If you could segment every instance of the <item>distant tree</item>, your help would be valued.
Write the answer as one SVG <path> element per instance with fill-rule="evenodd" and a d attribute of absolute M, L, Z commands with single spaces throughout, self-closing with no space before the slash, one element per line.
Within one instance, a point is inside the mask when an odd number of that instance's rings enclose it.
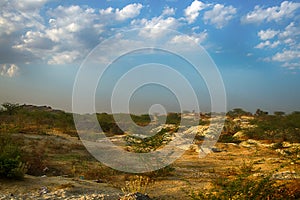
<path fill-rule="evenodd" d="M 19 108 L 20 107 L 19 104 L 8 103 L 7 101 L 7 103 L 3 103 L 2 106 L 3 107 L 5 112 L 6 112 L 10 115 L 14 114 Z"/>
<path fill-rule="evenodd" d="M 263 116 L 268 115 L 268 112 L 262 111 L 261 109 L 257 109 L 255 115 L 258 116 Z"/>
<path fill-rule="evenodd" d="M 166 124 L 179 124 L 181 120 L 181 116 L 180 113 L 168 113 L 167 115 Z"/>
<path fill-rule="evenodd" d="M 247 116 L 251 116 L 252 114 L 252 113 L 245 111 L 241 108 L 236 108 L 232 110 L 227 113 L 228 116 L 233 117 L 239 117 L 244 115 Z"/>
<path fill-rule="evenodd" d="M 284 116 L 285 114 L 285 112 L 280 111 L 276 111 L 275 110 L 274 115 L 279 116 Z"/>

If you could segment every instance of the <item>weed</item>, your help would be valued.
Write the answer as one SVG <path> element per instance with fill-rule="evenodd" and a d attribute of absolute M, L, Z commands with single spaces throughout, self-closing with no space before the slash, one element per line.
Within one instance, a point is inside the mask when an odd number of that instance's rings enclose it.
<path fill-rule="evenodd" d="M 251 175 L 258 170 L 253 170 L 253 163 L 248 163 L 244 162 L 242 166 L 239 169 L 240 173 L 233 178 L 226 178 L 222 177 L 218 178 L 214 181 L 214 187 L 208 190 L 200 191 L 196 192 L 192 191 L 190 197 L 194 200 L 198 200 L 202 199 L 206 200 L 213 199 L 217 200 L 238 199 L 252 200 L 265 199 L 293 199 L 292 195 L 287 193 L 287 191 L 283 185 L 276 185 L 276 181 L 272 179 L 272 173 L 266 175 L 259 178 L 257 177 L 254 179 Z"/>
<path fill-rule="evenodd" d="M 26 163 L 23 163 L 21 159 L 21 152 L 18 145 L 14 142 L 10 133 L 1 133 L 0 138 L 0 177 L 14 179 L 22 179 L 27 171 L 27 167 Z"/>
<path fill-rule="evenodd" d="M 122 188 L 121 189 L 124 194 L 140 193 L 145 194 L 147 190 L 148 187 L 152 182 L 149 177 L 145 176 L 132 176 L 129 181 L 126 181 L 125 186 Z"/>

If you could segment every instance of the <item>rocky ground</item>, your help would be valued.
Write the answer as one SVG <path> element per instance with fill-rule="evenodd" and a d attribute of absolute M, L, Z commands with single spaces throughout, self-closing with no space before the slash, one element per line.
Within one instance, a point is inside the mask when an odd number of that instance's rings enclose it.
<path fill-rule="evenodd" d="M 236 175 L 238 170 L 244 165 L 251 165 L 251 170 L 253 170 L 253 177 L 260 177 L 272 173 L 272 180 L 300 185 L 300 165 L 299 160 L 300 154 L 300 144 L 292 144 L 284 141 L 278 148 L 275 144 L 264 141 L 248 140 L 247 138 L 238 144 L 232 143 L 217 143 L 205 157 L 200 158 L 198 144 L 192 145 L 190 149 L 186 151 L 184 155 L 172 164 L 173 171 L 165 173 L 148 175 L 151 180 L 144 192 L 150 197 L 135 195 L 128 191 L 122 191 L 122 189 L 134 174 L 125 174 L 103 167 L 99 162 L 92 158 L 82 145 L 78 138 L 62 134 L 58 132 L 53 132 L 41 135 L 31 134 L 15 134 L 16 139 L 23 141 L 22 149 L 28 152 L 32 152 L 32 157 L 40 156 L 44 159 L 42 164 L 50 170 L 44 175 L 38 175 L 34 176 L 26 175 L 22 181 L 0 180 L 0 199 L 116 199 L 153 199 L 190 199 L 190 193 L 212 187 L 212 182 L 221 177 L 230 177 Z M 111 141 L 121 144 L 122 137 L 117 136 Z"/>
<path fill-rule="evenodd" d="M 230 176 L 235 174 L 236 169 L 245 163 L 252 163 L 253 167 L 256 171 L 254 176 L 260 176 L 272 172 L 272 178 L 281 181 L 296 181 L 300 184 L 299 163 L 293 163 L 292 158 L 288 156 L 299 145 L 286 143 L 284 148 L 280 149 L 276 149 L 272 148 L 272 144 L 265 144 L 259 141 L 252 140 L 248 140 L 239 144 L 227 143 L 217 143 L 213 151 L 204 158 L 199 158 L 199 153 L 197 149 L 188 150 L 185 154 L 172 165 L 175 170 L 166 176 L 156 178 L 147 188 L 146 193 L 153 199 L 187 199 L 190 192 L 200 190 L 210 186 L 212 180 L 224 175 Z M 0 185 L 0 199 L 119 199 L 125 195 L 120 188 L 126 181 L 125 176 L 120 175 L 121 179 L 112 177 L 110 181 L 105 181 L 86 180 L 81 177 L 74 177 L 70 178 L 62 176 L 32 176 L 26 175 L 24 180 L 20 181 L 15 181 L 1 180 Z M 59 138 L 62 142 L 66 143 L 67 139 Z M 298 153 L 295 157 L 299 157 Z"/>
<path fill-rule="evenodd" d="M 75 179 L 76 178 L 56 177 L 49 177 L 45 176 L 41 177 L 26 175 L 23 181 L 1 181 L 0 187 L 1 191 L 0 199 L 118 199 L 122 195 L 122 191 L 109 185 L 105 183 L 98 183 L 94 181 Z"/>

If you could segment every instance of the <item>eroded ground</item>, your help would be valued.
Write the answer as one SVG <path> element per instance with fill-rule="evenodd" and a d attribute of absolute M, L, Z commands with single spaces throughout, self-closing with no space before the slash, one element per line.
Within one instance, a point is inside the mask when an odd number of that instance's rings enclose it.
<path fill-rule="evenodd" d="M 85 149 L 77 138 L 58 133 L 43 134 L 45 135 L 23 134 L 15 134 L 14 137 L 23 142 L 23 149 L 31 153 L 34 158 L 40 158 L 35 162 L 37 170 L 42 170 L 41 174 L 33 176 L 26 175 L 24 180 L 20 181 L 1 180 L 0 185 L 1 194 L 0 199 L 20 198 L 31 199 L 60 199 L 80 199 L 85 195 L 87 199 L 118 199 L 123 195 L 122 188 L 136 175 L 119 172 L 104 166 L 93 158 Z M 239 144 L 229 143 L 217 143 L 215 146 L 215 151 L 210 153 L 205 158 L 199 158 L 199 153 L 194 150 L 189 150 L 179 159 L 174 162 L 169 169 L 156 174 L 150 173 L 144 175 L 151 178 L 148 184 L 144 189 L 149 196 L 154 199 L 189 199 L 192 192 L 202 191 L 213 187 L 214 182 L 220 178 L 230 178 L 236 176 L 244 168 L 251 171 L 251 175 L 254 179 L 268 174 L 272 174 L 272 180 L 274 180 L 279 184 L 284 183 L 292 185 L 294 192 L 299 192 L 300 181 L 299 152 L 299 148 L 298 144 L 293 144 L 285 143 L 286 146 L 279 149 L 274 148 L 271 144 L 267 144 L 262 141 L 249 140 Z"/>

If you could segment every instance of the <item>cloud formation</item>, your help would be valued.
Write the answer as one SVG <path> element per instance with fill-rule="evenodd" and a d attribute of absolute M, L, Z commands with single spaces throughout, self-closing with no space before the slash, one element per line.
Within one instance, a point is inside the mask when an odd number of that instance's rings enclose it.
<path fill-rule="evenodd" d="M 280 31 L 276 31 L 269 28 L 270 29 L 264 30 L 266 31 L 262 30 L 258 32 L 258 36 L 259 36 L 261 40 L 266 40 L 274 38 L 279 32 Z"/>
<path fill-rule="evenodd" d="M 139 4 L 135 3 L 134 4 L 130 4 L 126 6 L 120 10 L 121 9 L 116 9 L 115 15 L 116 13 L 116 19 L 121 21 L 131 18 L 133 18 L 139 15 L 142 8 L 143 7 L 142 4 L 138 3 Z"/>
<path fill-rule="evenodd" d="M 195 33 L 190 36 L 186 35 L 177 35 L 172 38 L 170 42 L 172 43 L 181 44 L 191 43 L 192 42 L 198 44 L 198 45 L 205 41 L 207 37 L 208 36 L 207 31 L 203 31 L 203 32 L 196 34 Z"/>
<path fill-rule="evenodd" d="M 115 9 L 111 7 L 109 7 L 105 9 L 100 9 L 99 11 L 100 15 L 105 16 L 109 17 L 108 18 L 117 20 L 118 21 L 123 21 L 129 19 L 131 19 L 137 17 L 140 13 L 140 12 L 143 7 L 143 5 L 139 3 L 132 3 L 134 4 L 129 4 L 122 8 L 117 8 Z"/>
<path fill-rule="evenodd" d="M 175 15 L 175 9 L 167 6 L 168 7 L 165 7 L 162 13 L 163 16 L 170 16 Z"/>
<path fill-rule="evenodd" d="M 184 11 L 184 14 L 188 23 L 191 24 L 196 20 L 199 15 L 199 12 L 207 7 L 207 5 L 200 1 L 196 0 L 194 0 L 191 4 L 191 5 L 187 7 Z"/>
<path fill-rule="evenodd" d="M 4 64 L 0 65 L 0 75 L 2 76 L 13 77 L 17 75 L 19 71 L 19 67 L 17 65 L 13 64 Z"/>
<path fill-rule="evenodd" d="M 220 29 L 222 28 L 233 18 L 237 11 L 233 6 L 225 6 L 221 4 L 218 4 L 214 5 L 213 9 L 204 13 L 204 20 L 206 23 L 210 23 L 216 26 L 216 28 Z"/>
<path fill-rule="evenodd" d="M 169 29 L 176 30 L 179 25 L 180 27 L 180 24 L 178 20 L 176 18 L 172 17 L 165 17 L 162 15 L 157 17 L 153 17 L 153 18 L 148 20 L 144 18 L 143 19 L 133 20 L 131 23 L 132 27 L 135 28 L 146 28 L 142 30 L 141 29 L 140 35 L 144 37 L 153 38 L 157 38 L 163 36 L 167 29 Z"/>
<path fill-rule="evenodd" d="M 294 15 L 296 10 L 300 8 L 300 3 L 296 3 L 287 1 L 283 1 L 280 6 L 276 6 L 265 8 L 264 8 L 260 6 L 255 6 L 254 10 L 248 13 L 246 16 L 242 17 L 241 21 L 244 23 L 254 23 L 269 22 L 273 21 L 277 22 L 282 20 L 286 18 L 292 18 Z"/>
<path fill-rule="evenodd" d="M 256 46 L 255 47 L 255 48 L 262 49 L 266 47 L 271 48 L 275 48 L 281 43 L 279 41 L 271 42 L 268 40 L 260 43 Z"/>

